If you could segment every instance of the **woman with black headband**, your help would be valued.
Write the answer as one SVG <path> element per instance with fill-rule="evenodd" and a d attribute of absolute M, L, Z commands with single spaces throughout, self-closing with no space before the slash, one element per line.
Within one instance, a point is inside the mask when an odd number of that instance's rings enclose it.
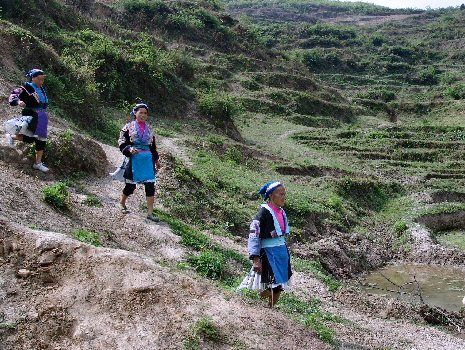
<path fill-rule="evenodd" d="M 129 212 L 126 205 L 127 198 L 134 192 L 137 183 L 144 183 L 147 202 L 147 219 L 156 222 L 160 221 L 157 217 L 153 215 L 153 210 L 155 191 L 156 175 L 157 171 L 160 167 L 158 154 L 155 142 L 155 136 L 150 126 L 146 123 L 149 116 L 149 109 L 147 105 L 143 103 L 138 103 L 132 110 L 131 115 L 134 119 L 126 124 L 121 130 L 118 142 L 121 152 L 130 159 L 124 173 L 125 183 L 120 204 L 121 211 L 125 214 Z"/>
<path fill-rule="evenodd" d="M 4 123 L 7 141 L 9 145 L 13 146 L 15 140 L 22 141 L 26 143 L 35 143 L 35 162 L 32 168 L 45 172 L 49 170 L 42 162 L 43 153 L 45 149 L 48 132 L 48 115 L 46 110 L 48 105 L 48 98 L 43 84 L 46 76 L 42 70 L 35 68 L 26 73 L 28 81 L 20 87 L 12 91 L 9 100 L 10 105 L 23 107 L 22 114 L 23 117 L 12 119 Z"/>

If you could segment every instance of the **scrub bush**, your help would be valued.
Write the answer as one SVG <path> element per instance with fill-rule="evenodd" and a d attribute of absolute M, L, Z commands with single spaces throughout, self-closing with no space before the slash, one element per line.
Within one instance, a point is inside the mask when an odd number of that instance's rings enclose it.
<path fill-rule="evenodd" d="M 202 115 L 209 117 L 215 120 L 222 121 L 229 121 L 236 115 L 239 110 L 237 106 L 237 102 L 233 96 L 223 93 L 207 92 L 209 93 L 202 94 L 199 100 L 199 110 Z"/>
<path fill-rule="evenodd" d="M 465 84 L 458 84 L 447 89 L 446 94 L 452 98 L 456 100 L 465 99 Z"/>
<path fill-rule="evenodd" d="M 193 265 L 196 271 L 202 276 L 216 280 L 222 279 L 225 274 L 225 265 L 226 259 L 222 253 L 210 250 L 206 250 L 198 256 L 191 256 L 188 261 Z"/>
<path fill-rule="evenodd" d="M 44 187 L 42 191 L 43 193 L 43 198 L 45 202 L 49 204 L 56 209 L 61 210 L 68 211 L 70 208 L 70 196 L 67 185 L 61 182 L 60 182 L 53 185 Z"/>
<path fill-rule="evenodd" d="M 85 243 L 98 247 L 102 246 L 101 240 L 100 239 L 100 235 L 97 233 L 82 229 L 81 229 L 74 232 L 73 235 L 74 238 L 84 243 Z"/>

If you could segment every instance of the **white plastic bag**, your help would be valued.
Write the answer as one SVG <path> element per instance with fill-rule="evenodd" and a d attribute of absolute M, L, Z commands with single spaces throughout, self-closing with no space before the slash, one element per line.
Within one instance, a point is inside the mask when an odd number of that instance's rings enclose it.
<path fill-rule="evenodd" d="M 128 163 L 128 158 L 126 157 L 124 157 L 123 163 L 113 172 L 108 174 L 113 178 L 111 179 L 122 182 L 125 182 L 124 174 L 126 167 Z"/>
<path fill-rule="evenodd" d="M 22 134 L 29 135 L 30 133 L 31 132 L 27 130 L 28 125 L 31 121 L 32 120 L 32 116 L 19 116 L 21 117 L 16 117 L 8 120 L 3 123 L 3 125 L 5 133 L 12 134 L 10 135 Z"/>
<path fill-rule="evenodd" d="M 261 274 L 258 274 L 260 273 L 254 271 L 253 266 L 252 268 L 244 279 L 238 288 L 239 289 L 262 290 L 261 289 Z"/>

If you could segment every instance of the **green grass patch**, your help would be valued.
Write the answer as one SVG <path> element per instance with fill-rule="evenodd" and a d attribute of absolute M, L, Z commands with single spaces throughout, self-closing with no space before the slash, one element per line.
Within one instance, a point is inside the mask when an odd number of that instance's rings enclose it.
<path fill-rule="evenodd" d="M 42 191 L 44 201 L 49 204 L 56 209 L 63 211 L 68 211 L 70 208 L 70 196 L 69 191 L 67 185 L 61 182 L 56 183 L 56 184 L 44 187 Z"/>
<path fill-rule="evenodd" d="M 345 177 L 337 182 L 336 188 L 338 193 L 342 196 L 351 200 L 358 206 L 368 209 L 377 211 L 381 210 L 388 201 L 389 197 L 403 192 L 401 186 L 395 183 L 385 183 L 368 179 Z"/>
<path fill-rule="evenodd" d="M 219 122 L 230 121 L 236 115 L 239 110 L 238 103 L 233 96 L 223 93 L 213 91 L 206 93 L 202 94 L 199 99 L 199 110 L 202 115 L 212 118 L 214 122 Z"/>
<path fill-rule="evenodd" d="M 394 225 L 394 229 L 397 234 L 403 234 L 408 228 L 408 226 L 406 222 L 402 220 L 398 220 L 400 221 L 396 221 Z"/>
<path fill-rule="evenodd" d="M 315 297 L 309 302 L 303 301 L 292 294 L 288 293 L 284 293 L 280 299 L 276 307 L 295 318 L 307 326 L 313 329 L 321 340 L 328 343 L 334 343 L 335 332 L 326 323 L 343 322 L 343 319 L 330 313 L 323 311 L 320 307 L 320 303 Z"/>
<path fill-rule="evenodd" d="M 80 229 L 73 232 L 73 237 L 78 240 L 84 243 L 86 243 L 97 247 L 101 247 L 102 245 L 101 239 L 99 234 L 95 232 L 92 232 L 84 229 Z"/>
<path fill-rule="evenodd" d="M 437 232 L 435 235 L 436 239 L 442 244 L 448 246 L 460 249 L 460 250 L 465 251 L 465 232 L 462 230 L 453 230 L 455 231 Z"/>
<path fill-rule="evenodd" d="M 328 273 L 323 267 L 320 262 L 313 260 L 307 260 L 296 257 L 292 257 L 292 264 L 296 271 L 305 272 L 311 273 L 313 276 L 322 282 L 328 287 L 329 291 L 334 292 L 341 288 L 342 284 Z"/>
<path fill-rule="evenodd" d="M 102 202 L 100 198 L 93 194 L 88 194 L 83 202 L 86 205 L 90 207 L 103 207 Z"/>
<path fill-rule="evenodd" d="M 404 231 L 400 233 L 399 233 L 395 240 L 393 245 L 393 249 L 396 251 L 403 251 L 407 253 L 411 252 L 413 239 L 411 233 L 408 231 Z"/>
<path fill-rule="evenodd" d="M 222 342 L 221 334 L 219 329 L 211 317 L 204 316 L 200 319 L 193 325 L 190 328 L 190 333 L 187 338 L 184 342 L 183 346 L 185 350 L 199 350 L 201 349 L 200 345 L 201 341 L 206 341 L 216 343 Z"/>
<path fill-rule="evenodd" d="M 422 210 L 418 213 L 417 218 L 423 216 L 431 216 L 443 214 L 450 214 L 455 213 L 461 211 L 465 211 L 465 205 L 464 203 L 444 202 L 446 203 L 442 203 L 434 205 L 428 208 L 426 208 Z"/>
<path fill-rule="evenodd" d="M 219 252 L 210 250 L 205 250 L 197 256 L 193 255 L 188 258 L 189 263 L 193 266 L 198 273 L 203 276 L 215 280 L 219 280 L 225 278 L 225 268 L 226 260 L 223 254 Z"/>
<path fill-rule="evenodd" d="M 226 249 L 212 242 L 210 238 L 196 229 L 174 218 L 170 215 L 160 210 L 155 210 L 155 213 L 159 216 L 161 220 L 169 224 L 173 232 L 182 238 L 181 243 L 186 246 L 195 250 L 198 254 L 192 254 L 188 257 L 187 261 L 190 266 L 202 276 L 213 280 L 217 280 L 225 284 L 225 286 L 232 286 L 237 284 L 237 274 L 242 274 L 248 268 L 250 268 L 250 261 L 241 254 L 229 249 Z M 237 271 L 233 271 L 228 267 L 233 264 L 240 269 Z"/>
<path fill-rule="evenodd" d="M 181 243 L 182 244 L 195 250 L 199 251 L 203 249 L 210 248 L 213 246 L 211 239 L 207 237 L 207 236 L 179 220 L 164 212 L 160 210 L 154 210 L 160 219 L 168 224 L 174 233 L 182 238 Z"/>
<path fill-rule="evenodd" d="M 17 325 L 17 323 L 11 322 L 1 322 L 0 325 L 0 330 L 12 330 L 16 329 Z"/>

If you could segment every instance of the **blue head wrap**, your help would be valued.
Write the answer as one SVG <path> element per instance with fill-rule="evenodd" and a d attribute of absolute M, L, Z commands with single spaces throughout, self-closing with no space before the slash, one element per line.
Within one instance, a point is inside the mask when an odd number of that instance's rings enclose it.
<path fill-rule="evenodd" d="M 267 200 L 274 190 L 283 185 L 282 184 L 281 182 L 274 181 L 270 181 L 263 186 L 258 193 L 260 194 L 263 199 L 263 200 Z"/>
<path fill-rule="evenodd" d="M 134 117 L 135 117 L 135 115 L 138 109 L 143 108 L 145 108 L 148 112 L 149 110 L 149 108 L 147 104 L 143 103 L 137 103 L 130 113 L 131 116 Z"/>
<path fill-rule="evenodd" d="M 25 75 L 29 80 L 30 81 L 31 79 L 40 75 L 45 75 L 45 74 L 42 70 L 37 68 L 33 68 Z"/>

